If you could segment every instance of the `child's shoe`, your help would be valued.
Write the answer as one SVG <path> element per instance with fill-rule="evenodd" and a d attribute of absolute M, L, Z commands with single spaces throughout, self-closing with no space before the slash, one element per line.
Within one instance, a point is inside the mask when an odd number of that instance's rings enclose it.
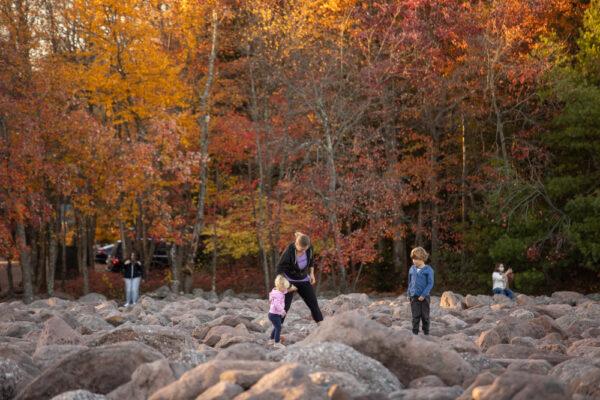
<path fill-rule="evenodd" d="M 281 349 L 285 349 L 286 347 L 286 346 L 279 342 L 280 343 L 274 343 L 273 347 L 276 349 L 281 350 Z"/>
<path fill-rule="evenodd" d="M 271 346 L 275 344 L 275 343 L 274 339 L 269 339 L 268 341 L 268 345 Z"/>

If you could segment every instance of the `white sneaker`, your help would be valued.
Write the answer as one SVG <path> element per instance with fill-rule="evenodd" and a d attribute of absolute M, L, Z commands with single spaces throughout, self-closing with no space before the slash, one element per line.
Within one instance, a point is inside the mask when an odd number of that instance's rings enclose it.
<path fill-rule="evenodd" d="M 123 307 L 128 307 L 131 305 L 129 303 L 125 303 Z"/>
<path fill-rule="evenodd" d="M 281 343 L 274 343 L 273 347 L 277 349 L 284 349 L 287 347 Z"/>
<path fill-rule="evenodd" d="M 275 343 L 273 339 L 269 339 L 268 341 L 268 345 L 274 345 Z"/>

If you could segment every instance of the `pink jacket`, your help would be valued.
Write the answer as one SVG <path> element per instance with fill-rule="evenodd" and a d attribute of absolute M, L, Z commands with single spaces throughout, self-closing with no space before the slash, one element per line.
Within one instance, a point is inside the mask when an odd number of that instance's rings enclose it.
<path fill-rule="evenodd" d="M 270 306 L 269 313 L 276 314 L 284 316 L 286 314 L 284 309 L 285 305 L 285 296 L 286 292 L 281 292 L 275 288 L 269 293 L 269 298 Z"/>

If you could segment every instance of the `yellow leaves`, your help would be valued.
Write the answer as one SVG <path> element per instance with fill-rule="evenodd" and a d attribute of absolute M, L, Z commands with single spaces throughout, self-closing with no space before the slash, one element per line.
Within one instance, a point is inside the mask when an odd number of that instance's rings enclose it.
<path fill-rule="evenodd" d="M 248 40 L 259 38 L 270 46 L 270 53 L 284 57 L 288 57 L 295 51 L 309 48 L 313 46 L 322 46 L 325 41 L 338 42 L 341 37 L 348 35 L 356 24 L 353 13 L 356 6 L 356 0 L 322 0 L 294 1 L 286 2 L 285 7 L 274 7 L 269 0 L 255 0 L 248 5 L 249 12 L 253 14 L 255 22 L 252 29 L 248 34 Z"/>
<path fill-rule="evenodd" d="M 256 240 L 256 234 L 251 225 L 245 227 L 240 225 L 239 222 L 229 218 L 219 216 L 216 221 L 216 231 L 218 250 L 219 255 L 230 256 L 235 259 L 250 255 L 258 254 L 258 244 Z M 205 245 L 204 252 L 208 254 L 212 253 L 214 247 L 212 238 L 214 226 L 210 223 L 205 229 L 203 233 L 208 238 L 204 240 Z"/>
<path fill-rule="evenodd" d="M 180 70 L 162 47 L 161 32 L 152 22 L 159 18 L 159 9 L 151 6 L 146 2 L 103 0 L 75 0 L 69 13 L 72 19 L 81 23 L 79 32 L 82 48 L 75 55 L 66 60 L 71 66 L 65 70 L 65 80 L 74 79 L 89 103 L 99 107 L 105 112 L 105 116 L 116 126 L 152 117 L 157 117 L 167 109 L 181 106 L 189 90 L 184 86 L 179 78 Z"/>

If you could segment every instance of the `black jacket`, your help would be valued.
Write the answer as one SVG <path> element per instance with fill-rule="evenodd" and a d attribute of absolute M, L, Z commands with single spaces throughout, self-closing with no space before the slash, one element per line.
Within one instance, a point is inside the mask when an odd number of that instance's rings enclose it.
<path fill-rule="evenodd" d="M 309 274 L 310 268 L 314 268 L 314 253 L 312 245 L 306 250 L 307 258 L 307 267 L 303 269 L 299 269 L 296 259 L 296 251 L 295 244 L 291 243 L 283 253 L 277 265 L 277 274 L 286 274 L 290 278 L 296 280 L 302 280 Z"/>
<path fill-rule="evenodd" d="M 131 260 L 126 260 L 123 266 L 123 274 L 124 278 L 131 279 L 131 278 L 144 277 L 144 273 L 142 265 L 140 261 L 136 261 L 132 265 Z"/>

